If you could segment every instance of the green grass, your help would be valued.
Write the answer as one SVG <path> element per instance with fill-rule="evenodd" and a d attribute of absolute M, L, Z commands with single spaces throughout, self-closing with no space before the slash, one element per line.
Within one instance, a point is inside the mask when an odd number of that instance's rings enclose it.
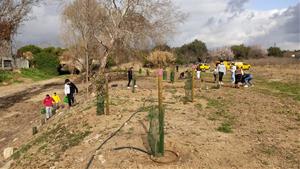
<path fill-rule="evenodd" d="M 31 144 L 25 144 L 23 145 L 22 145 L 20 149 L 19 149 L 15 152 L 13 153 L 12 158 L 13 159 L 15 160 L 16 159 L 20 158 L 20 156 L 28 151 L 32 146 Z"/>
<path fill-rule="evenodd" d="M 0 83 L 8 81 L 12 79 L 13 79 L 14 75 L 15 74 L 11 71 L 6 71 L 0 70 Z"/>
<path fill-rule="evenodd" d="M 225 105 L 223 100 L 209 99 L 210 98 L 207 99 L 208 101 L 207 107 L 210 108 L 222 109 Z"/>
<path fill-rule="evenodd" d="M 84 131 L 69 131 L 65 126 L 61 125 L 57 125 L 57 126 L 43 133 L 33 140 L 26 144 L 20 147 L 12 156 L 13 159 L 19 159 L 23 154 L 25 155 L 26 153 L 31 147 L 38 146 L 38 151 L 41 151 L 46 148 L 50 148 L 48 149 L 57 153 L 55 154 L 60 154 L 62 153 L 71 147 L 78 145 L 83 139 L 91 133 L 87 128 L 89 128 L 89 125 L 85 126 L 86 130 Z"/>
<path fill-rule="evenodd" d="M 203 107 L 201 103 L 199 103 L 195 105 L 195 108 L 200 111 L 204 110 L 203 109 Z"/>
<path fill-rule="evenodd" d="M 280 97 L 290 97 L 295 100 L 300 101 L 300 83 L 286 83 L 275 81 L 271 81 L 271 82 L 261 79 L 259 79 L 258 82 L 258 90 L 266 94 L 269 94 L 274 95 Z"/>
<path fill-rule="evenodd" d="M 21 75 L 22 77 L 31 79 L 35 81 L 44 80 L 54 77 L 54 75 L 51 75 L 44 72 L 40 70 L 32 68 L 33 69 L 22 69 L 21 71 Z"/>
<path fill-rule="evenodd" d="M 210 114 L 209 115 L 208 120 L 214 121 L 217 120 L 226 119 L 233 120 L 234 118 L 230 113 L 222 109 L 218 110 Z"/>
<path fill-rule="evenodd" d="M 268 155 L 271 156 L 275 154 L 277 149 L 274 145 L 270 146 L 266 146 L 262 147 L 262 150 L 261 150 L 263 153 Z"/>
<path fill-rule="evenodd" d="M 222 125 L 218 127 L 217 130 L 217 131 L 225 133 L 232 133 L 233 132 L 232 129 L 232 123 L 230 122 L 224 122 L 221 124 Z"/>

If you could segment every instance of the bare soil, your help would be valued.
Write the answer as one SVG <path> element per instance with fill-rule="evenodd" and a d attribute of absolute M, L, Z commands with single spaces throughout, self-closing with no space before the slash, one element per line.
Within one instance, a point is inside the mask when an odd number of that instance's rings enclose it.
<path fill-rule="evenodd" d="M 149 123 L 145 107 L 157 104 L 156 77 L 140 77 L 137 82 L 138 86 L 136 93 L 132 93 L 126 86 L 126 81 L 121 80 L 109 83 L 119 85 L 110 89 L 110 115 L 96 116 L 95 98 L 91 95 L 87 98 L 82 92 L 77 98 L 78 104 L 70 110 L 61 110 L 48 122 L 42 126 L 38 124 L 41 117 L 39 110 L 41 106 L 40 102 L 46 93 L 51 93 L 55 91 L 62 95 L 63 86 L 59 84 L 42 86 L 37 89 L 31 88 L 18 94 L 6 95 L 0 98 L 1 105 L 0 118 L 1 123 L 0 134 L 0 149 L 10 146 L 21 149 L 20 156 L 16 158 L 11 168 L 20 169 L 43 168 L 65 168 L 72 169 L 85 168 L 91 156 L 96 154 L 90 169 L 103 168 L 159 168 L 163 169 L 184 168 L 231 168 L 300 169 L 300 102 L 288 96 L 277 95 L 259 90 L 263 87 L 262 81 L 256 82 L 254 87 L 248 88 L 231 88 L 227 76 L 226 86 L 215 90 L 215 84 L 210 82 L 212 76 L 206 76 L 204 80 L 208 82 L 196 81 L 196 94 L 194 103 L 184 101 L 184 81 L 177 81 L 173 84 L 164 81 L 164 103 L 166 107 L 165 122 L 165 149 L 176 152 L 180 157 L 175 163 L 161 164 L 153 162 L 147 154 L 132 149 L 112 150 L 117 147 L 132 146 L 149 151 L 147 140 L 147 130 Z M 295 66 L 284 66 L 279 72 L 276 67 L 270 67 L 261 66 L 253 68 L 254 76 L 268 80 L 279 79 L 284 82 L 298 83 L 299 74 L 294 72 Z M 139 110 L 141 111 L 96 153 L 96 148 L 125 122 L 130 116 Z M 32 126 L 39 126 L 39 130 L 38 135 L 32 136 L 31 131 Z M 84 86 L 79 85 L 81 92 Z M 273 78 L 268 78 L 271 73 Z M 2 160 L 2 166 L 6 162 Z"/>

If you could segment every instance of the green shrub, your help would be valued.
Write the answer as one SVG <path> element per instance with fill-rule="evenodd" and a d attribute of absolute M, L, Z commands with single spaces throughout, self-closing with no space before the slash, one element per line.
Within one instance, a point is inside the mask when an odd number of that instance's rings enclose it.
<path fill-rule="evenodd" d="M 116 62 L 112 56 L 109 56 L 107 59 L 106 68 L 110 68 L 117 65 Z"/>
<path fill-rule="evenodd" d="M 217 128 L 218 131 L 226 133 L 232 133 L 232 125 L 230 123 L 226 122 L 225 122 L 221 124 L 221 126 Z"/>
<path fill-rule="evenodd" d="M 51 75 L 58 75 L 57 66 L 58 68 L 59 62 L 58 56 L 55 55 L 50 53 L 42 52 L 37 54 L 35 54 L 33 60 L 33 64 L 34 64 L 36 69 L 38 69 L 42 71 L 46 74 Z"/>
<path fill-rule="evenodd" d="M 0 70 L 0 83 L 3 82 L 7 81 L 13 78 L 13 73 L 9 71 L 6 71 Z"/>
<path fill-rule="evenodd" d="M 46 73 L 45 72 L 38 69 L 32 68 L 30 69 L 22 69 L 21 72 L 21 76 L 25 78 L 29 78 L 36 81 L 40 80 L 44 80 L 52 77 L 55 75 L 50 75 Z"/>
<path fill-rule="evenodd" d="M 19 49 L 18 48 L 18 53 L 31 52 L 33 54 L 37 54 L 41 52 L 43 50 L 39 47 L 34 45 L 28 45 L 23 47 Z"/>

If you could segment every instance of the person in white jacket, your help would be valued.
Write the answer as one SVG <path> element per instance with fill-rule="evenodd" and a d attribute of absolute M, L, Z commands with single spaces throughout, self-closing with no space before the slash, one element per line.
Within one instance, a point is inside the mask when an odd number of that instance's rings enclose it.
<path fill-rule="evenodd" d="M 222 60 L 221 63 L 217 66 L 217 70 L 219 74 L 219 84 L 222 85 L 223 85 L 223 76 L 226 75 L 226 67 L 223 62 Z"/>
<path fill-rule="evenodd" d="M 72 96 L 71 95 L 71 91 L 69 83 L 70 82 L 67 78 L 65 81 L 64 90 L 65 95 L 68 99 L 68 106 L 70 109 L 71 105 L 71 100 Z"/>
<path fill-rule="evenodd" d="M 232 84 L 236 83 L 235 82 L 235 73 L 237 68 L 235 64 L 233 62 L 231 65 L 231 76 Z"/>

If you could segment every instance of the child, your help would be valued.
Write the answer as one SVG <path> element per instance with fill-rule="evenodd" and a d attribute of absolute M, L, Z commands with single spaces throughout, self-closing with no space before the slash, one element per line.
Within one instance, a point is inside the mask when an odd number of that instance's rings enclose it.
<path fill-rule="evenodd" d="M 52 96 L 52 97 L 54 101 L 53 103 L 54 105 L 53 104 L 54 109 L 58 109 L 60 105 L 61 101 L 60 97 L 58 97 L 60 96 L 56 94 L 56 91 Z"/>
<path fill-rule="evenodd" d="M 213 72 L 214 80 L 215 83 L 217 79 L 217 77 L 218 71 L 216 67 Z"/>
<path fill-rule="evenodd" d="M 201 72 L 200 67 L 199 69 L 199 65 L 196 70 L 197 78 L 199 80 L 200 80 Z"/>
<path fill-rule="evenodd" d="M 236 83 L 235 82 L 235 73 L 237 68 L 236 67 L 235 63 L 233 62 L 232 61 L 231 68 L 231 76 L 232 84 Z"/>
<path fill-rule="evenodd" d="M 52 97 L 51 97 L 47 94 L 45 99 L 43 101 L 43 105 L 45 106 L 46 114 L 46 120 L 48 120 L 52 115 L 52 111 L 53 103 L 54 101 Z"/>

